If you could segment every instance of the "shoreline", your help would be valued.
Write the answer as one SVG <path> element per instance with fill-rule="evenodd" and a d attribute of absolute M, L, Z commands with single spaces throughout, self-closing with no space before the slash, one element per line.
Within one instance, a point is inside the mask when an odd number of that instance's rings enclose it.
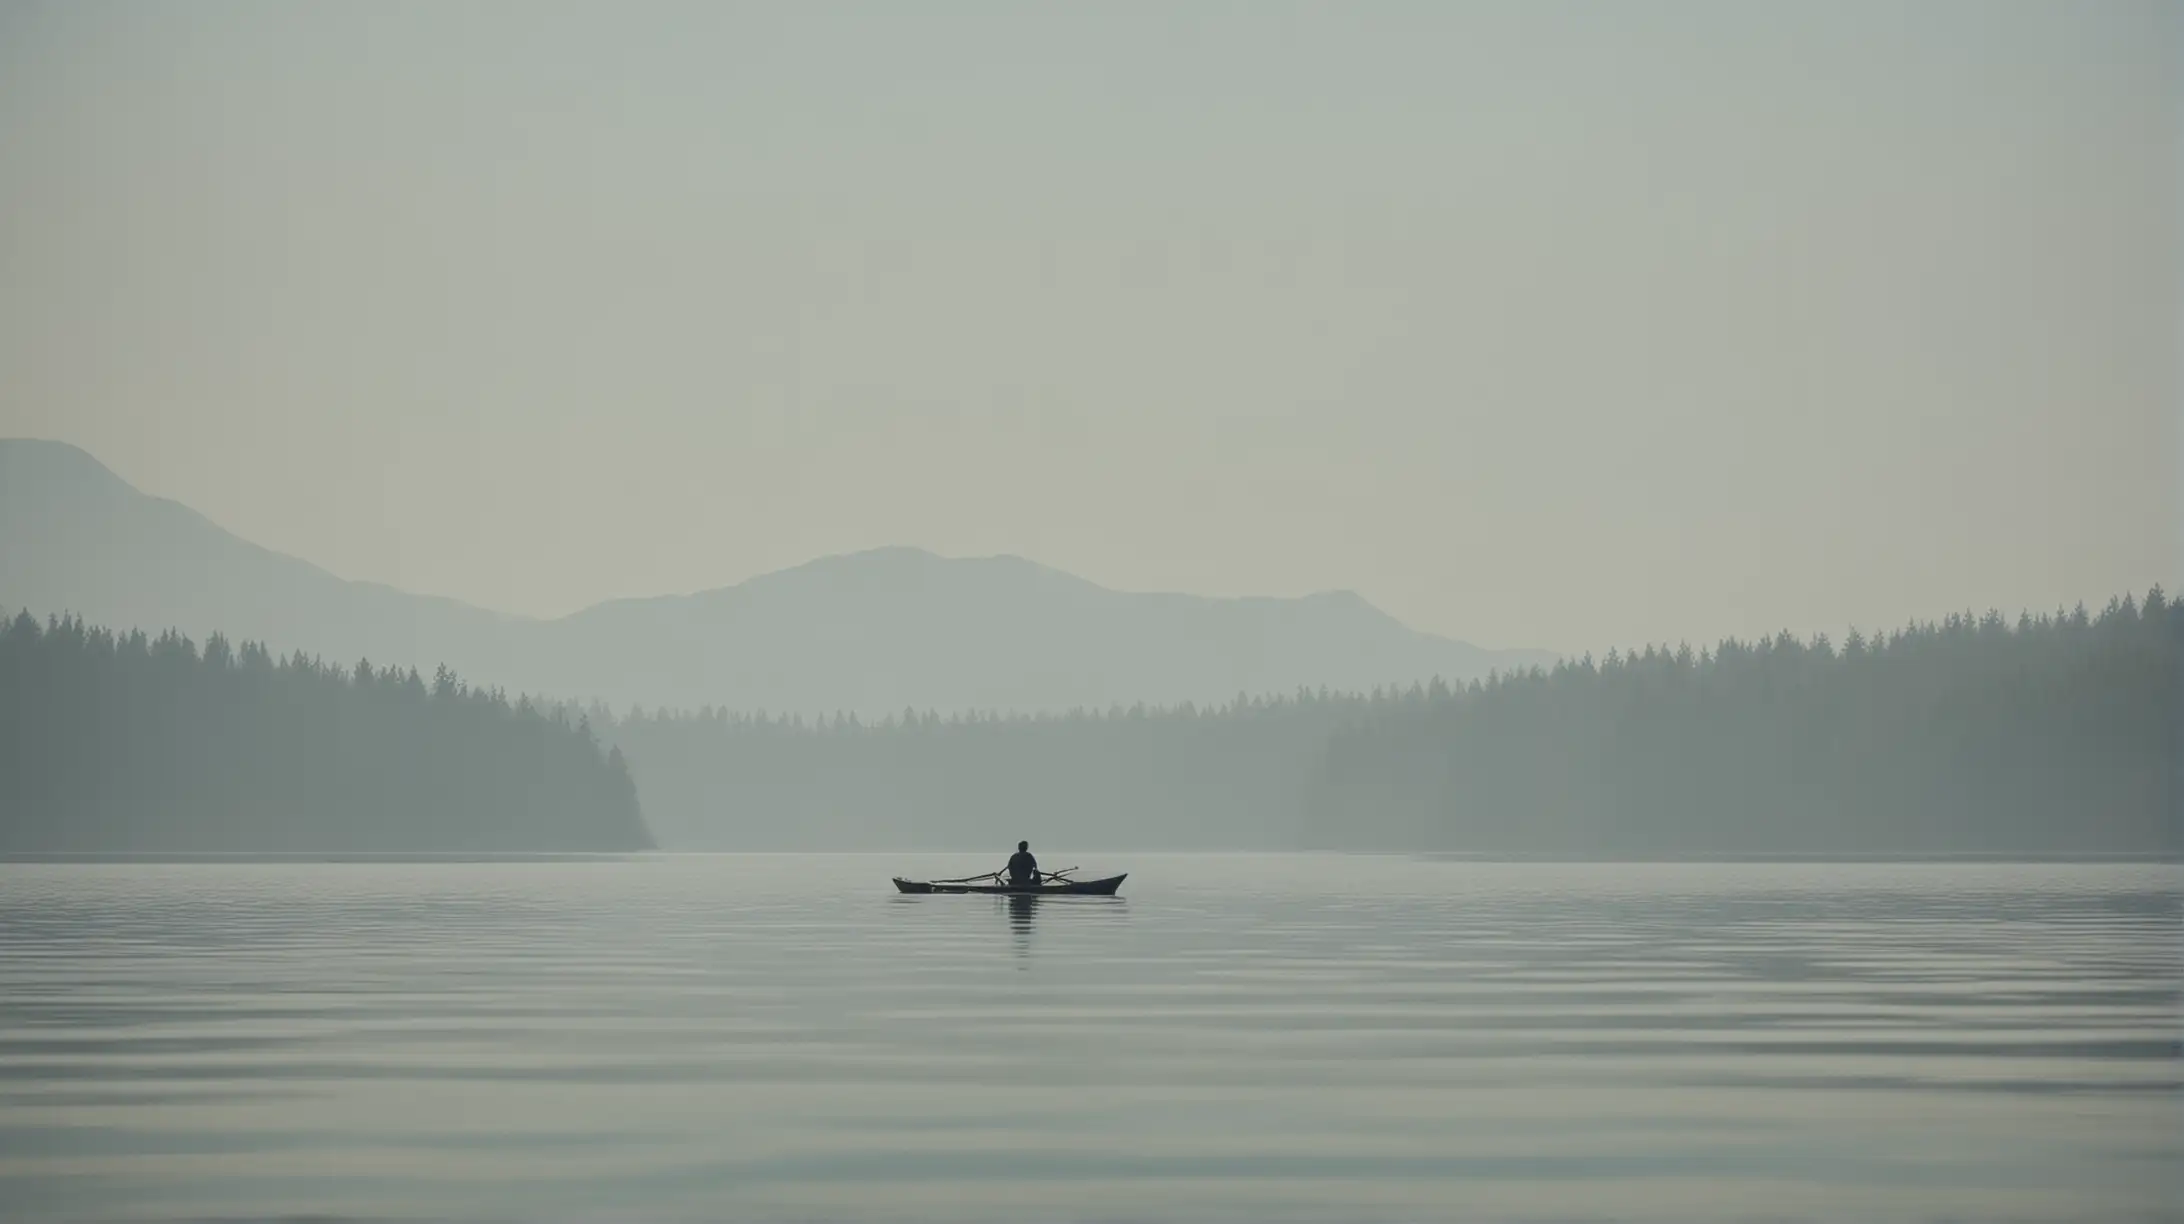
<path fill-rule="evenodd" d="M 1536 853 L 1311 849 L 1140 849 L 1079 850 L 1080 855 L 1171 857 L 1337 857 L 1409 859 L 1429 863 L 1495 864 L 1642 865 L 1826 864 L 2029 865 L 2184 864 L 2184 858 L 2174 854 L 2115 852 L 2043 855 L 1995 852 L 1938 852 L 1903 854 L 1810 853 L 1637 856 Z M 650 858 L 695 857 L 774 857 L 977 856 L 981 848 L 874 848 L 866 849 L 665 849 L 534 851 L 0 851 L 0 864 L 332 864 L 580 862 L 616 862 Z"/>

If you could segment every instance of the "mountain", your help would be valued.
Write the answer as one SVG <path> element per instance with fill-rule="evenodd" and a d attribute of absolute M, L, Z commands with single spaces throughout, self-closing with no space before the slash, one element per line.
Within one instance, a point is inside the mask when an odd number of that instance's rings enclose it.
<path fill-rule="evenodd" d="M 78 447 L 49 441 L 0 439 L 0 605 L 49 612 L 75 611 L 92 624 L 155 631 L 172 626 L 199 637 L 217 630 L 236 640 L 261 640 L 280 651 L 303 649 L 348 663 L 365 656 L 382 663 L 416 664 L 428 673 L 441 658 L 489 670 L 505 665 L 515 619 L 450 600 L 412 595 L 384 585 L 343 580 L 311 564 L 246 542 L 180 503 L 142 494 Z"/>
<path fill-rule="evenodd" d="M 810 712 L 986 709 L 1045 710 L 1220 699 L 1307 687 L 1366 688 L 1552 662 L 1544 651 L 1493 651 L 1411 630 L 1349 591 L 1285 600 L 1117 592 L 1019 557 L 947 558 L 904 547 L 831 557 L 699 594 L 610 601 L 554 621 L 517 617 L 340 577 L 241 540 L 185 506 L 138 492 L 80 449 L 55 442 L 0 440 L 0 606 L 77 612 L 93 623 L 225 634 L 334 658 L 431 667 L 444 660 L 474 682 L 612 703 Z"/>
<path fill-rule="evenodd" d="M 684 707 L 710 702 L 773 710 L 1048 709 L 1216 700 L 1324 685 L 1341 689 L 1473 675 L 1547 659 L 1544 655 L 1499 653 L 1413 631 L 1348 591 L 1288 599 L 1121 593 L 1015 556 L 952 560 L 906 547 L 822 559 L 712 592 L 601 604 L 556 624 L 567 667 L 556 677 L 560 691 L 591 693 L 620 682 Z"/>

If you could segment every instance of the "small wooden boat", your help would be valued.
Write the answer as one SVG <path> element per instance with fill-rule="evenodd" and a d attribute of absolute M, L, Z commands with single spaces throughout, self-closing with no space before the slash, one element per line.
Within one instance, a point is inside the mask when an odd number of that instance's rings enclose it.
<path fill-rule="evenodd" d="M 1067 878 L 1072 868 L 1057 873 L 1043 873 L 1039 885 L 1019 887 L 1006 882 L 1000 872 L 951 880 L 916 881 L 895 877 L 893 882 L 900 893 L 923 894 L 957 894 L 974 893 L 1028 896 L 1053 895 L 1115 895 L 1128 873 L 1096 880 L 1079 881 Z"/>

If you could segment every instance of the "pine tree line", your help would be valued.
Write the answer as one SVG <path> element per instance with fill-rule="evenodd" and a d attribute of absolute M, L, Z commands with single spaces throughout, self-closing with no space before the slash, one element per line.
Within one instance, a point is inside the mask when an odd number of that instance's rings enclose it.
<path fill-rule="evenodd" d="M 2180 661 L 2184 661 L 2184 612 L 2156 587 L 2142 603 L 2124 596 L 2093 617 L 2082 608 L 2047 616 L 1956 615 L 1869 638 L 1729 640 L 1708 651 L 1656 646 L 1493 680 L 1431 710 L 1367 717 L 1334 735 L 1313 788 L 1311 823 L 1317 843 L 1506 853 L 1668 857 L 1794 854 L 2174 855 L 2179 849 Z"/>
<path fill-rule="evenodd" d="M 1326 848 L 1629 856 L 1813 854 L 2172 854 L 2178 850 L 2179 660 L 2184 657 L 2184 616 L 2157 587 L 2143 602 L 2124 596 L 2094 618 L 2081 609 L 2041 617 L 1962 614 L 1873 636 L 1727 640 L 1708 650 L 1656 645 L 1453 686 L 1437 681 L 1365 694 L 1300 693 L 1225 704 L 1015 715 L 910 711 L 876 721 L 741 713 L 589 710 L 604 736 L 627 751 L 646 788 L 648 813 L 667 844 L 751 848 L 977 847 L 1033 839 L 1100 848 Z"/>
<path fill-rule="evenodd" d="M 669 847 L 970 849 L 1033 840 L 1089 848 L 1329 848 L 1670 857 L 1754 854 L 2174 854 L 2179 850 L 2180 660 L 2184 660 L 2184 613 L 2157 588 L 2144 599 L 2017 620 L 1964 614 L 1871 637 L 1730 640 L 1706 650 L 1652 646 L 1454 686 L 1435 681 L 1359 695 L 1312 691 L 1226 703 L 1035 714 L 903 712 L 877 721 L 704 710 L 614 712 L 472 689 L 445 668 L 429 683 L 412 671 L 268 656 L 261 646 L 126 634 L 18 615 L 0 635 L 0 845 L 23 848 L 586 849 L 647 844 L 629 774 L 642 780 L 650 826 Z"/>
<path fill-rule="evenodd" d="M 256 642 L 234 646 L 217 634 L 200 647 L 179 633 L 119 633 L 64 615 L 41 622 L 26 611 L 0 625 L 0 848 L 21 852 L 437 852 L 626 850 L 651 845 L 627 766 L 580 719 L 466 684 L 444 665 L 429 683 L 413 669 L 331 665 L 300 653 L 277 659 Z"/>
<path fill-rule="evenodd" d="M 1406 693 L 1385 692 L 1364 696 L 1303 692 L 1284 698 L 1239 697 L 1225 706 L 1127 707 L 1042 714 L 904 712 L 868 722 L 850 714 L 816 719 L 704 709 L 695 713 L 589 710 L 602 735 L 627 752 L 645 787 L 648 817 L 668 845 L 746 848 L 1007 848 L 1020 838 L 1092 848 L 1295 847 L 1303 836 L 1303 783 L 1334 730 L 1363 709 L 1423 708 L 1433 697 L 1420 685 Z"/>

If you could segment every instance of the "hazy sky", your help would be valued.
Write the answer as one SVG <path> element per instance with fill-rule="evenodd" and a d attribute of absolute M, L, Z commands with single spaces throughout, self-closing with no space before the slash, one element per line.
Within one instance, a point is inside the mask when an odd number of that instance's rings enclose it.
<path fill-rule="evenodd" d="M 1581 648 L 2077 601 L 2178 578 L 2184 21 L 2158 3 L 1462 4 L 1404 4 L 0 4 L 0 432 L 78 442 L 145 490 L 183 500 L 244 536 L 337 571 L 515 611 L 559 613 L 602 598 L 713 587 L 823 554 L 897 542 L 954 554 L 1021 553 L 1118 588 L 1280 594 L 1351 587 L 1414 625 L 1488 644 Z"/>

